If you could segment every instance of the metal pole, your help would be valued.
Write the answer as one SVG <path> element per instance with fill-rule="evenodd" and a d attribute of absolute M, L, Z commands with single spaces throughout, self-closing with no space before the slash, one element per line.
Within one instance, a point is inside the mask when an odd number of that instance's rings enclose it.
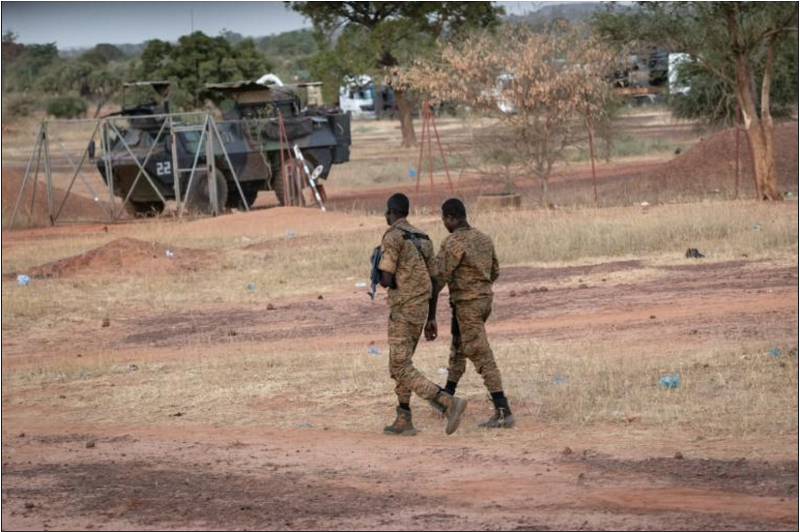
<path fill-rule="evenodd" d="M 49 136 L 47 132 L 47 124 L 45 120 L 43 123 L 43 136 L 45 159 L 45 175 L 47 186 L 47 193 L 48 213 L 51 225 L 51 226 L 55 226 L 55 220 L 53 214 L 53 203 L 52 192 L 53 192 L 50 156 L 49 149 Z"/>
<path fill-rule="evenodd" d="M 200 139 L 198 139 L 197 148 L 195 154 L 195 156 L 187 185 L 184 202 L 179 202 L 179 218 L 182 218 L 185 206 L 185 203 L 190 193 L 197 167 L 201 150 L 200 148 L 205 138 L 206 130 L 206 123 L 208 119 L 208 115 L 206 115 L 202 129 Z"/>
<path fill-rule="evenodd" d="M 125 141 L 113 122 L 110 122 L 111 126 L 120 138 L 121 142 L 132 159 L 140 169 L 123 204 L 123 208 L 126 205 L 132 194 L 139 179 L 143 175 L 156 193 L 161 201 L 166 207 L 166 200 L 152 180 L 149 173 L 144 169 L 157 144 L 166 126 L 166 120 L 162 125 L 157 135 L 153 144 L 148 151 L 143 163 L 141 163 Z"/>
<path fill-rule="evenodd" d="M 425 106 L 427 102 L 423 102 L 423 118 L 421 130 L 420 147 L 420 151 L 418 159 L 417 174 L 416 188 L 415 192 L 418 194 L 419 192 L 420 182 L 422 174 L 422 162 L 424 150 L 425 142 L 425 135 L 427 120 L 424 110 Z"/>
<path fill-rule="evenodd" d="M 433 126 L 433 130 L 436 137 L 438 147 L 442 158 L 443 164 L 448 182 L 449 188 L 452 194 L 454 194 L 454 187 L 451 179 L 448 165 L 446 160 L 446 156 L 444 152 L 440 137 L 435 122 L 433 115 L 431 118 L 431 125 Z"/>
<path fill-rule="evenodd" d="M 84 151 L 77 167 L 69 155 L 60 138 L 56 137 L 56 141 L 67 160 L 73 168 L 74 174 L 56 213 L 55 218 L 58 219 L 70 193 L 76 179 L 79 176 L 96 203 L 99 199 L 81 171 L 83 165 L 88 154 L 88 146 Z M 98 128 L 100 124 L 98 121 L 90 138 L 90 143 L 93 142 Z M 107 215 L 104 209 L 100 206 L 103 213 Z"/>
<path fill-rule="evenodd" d="M 431 190 L 432 195 L 434 191 L 434 164 L 432 148 L 432 139 L 430 129 L 431 129 L 432 115 L 431 107 L 429 103 L 430 102 L 426 102 L 426 107 L 425 111 L 427 116 L 427 126 L 428 130 L 427 137 L 428 149 L 429 167 L 430 175 L 429 175 Z"/>
<path fill-rule="evenodd" d="M 218 192 L 216 180 L 216 173 L 213 137 L 211 133 L 211 128 L 209 124 L 210 114 L 206 121 L 207 134 L 206 135 L 206 158 L 207 178 L 209 195 L 209 199 L 211 203 L 213 217 L 219 215 Z"/>
<path fill-rule="evenodd" d="M 169 119 L 171 143 L 171 152 L 173 175 L 174 182 L 173 184 L 175 197 L 180 207 L 181 202 L 181 196 L 180 175 L 179 161 L 177 153 L 177 146 L 178 138 L 175 131 L 173 118 L 171 115 Z"/>
<path fill-rule="evenodd" d="M 214 130 L 217 139 L 220 144 L 222 152 L 228 165 L 230 171 L 245 208 L 246 212 L 249 212 L 249 206 L 242 189 L 237 175 L 228 154 L 223 141 L 222 141 L 220 133 L 215 121 L 212 116 L 210 119 L 210 123 Z"/>
<path fill-rule="evenodd" d="M 38 177 L 41 165 L 42 154 L 43 148 L 41 140 L 40 140 L 38 148 L 37 158 L 34 176 L 30 205 L 29 209 L 28 224 L 31 224 L 34 207 L 38 181 Z"/>
<path fill-rule="evenodd" d="M 106 178 L 106 184 L 108 189 L 110 205 L 109 204 L 110 221 L 115 221 L 116 219 L 113 174 L 111 151 L 112 149 L 110 142 L 107 119 L 103 119 L 101 132 L 103 148 L 103 155 Z"/>
<path fill-rule="evenodd" d="M 285 133 L 283 117 L 282 113 L 278 112 L 279 139 L 281 166 L 281 177 L 283 185 L 284 206 L 290 206 L 289 200 L 290 196 L 289 188 L 288 169 L 286 163 L 288 159 L 288 154 L 284 155 L 284 140 L 288 146 L 288 140 Z"/>
<path fill-rule="evenodd" d="M 735 125 L 735 178 L 734 199 L 738 199 L 739 191 L 740 163 L 740 122 L 741 114 L 739 101 L 737 97 Z"/>
<path fill-rule="evenodd" d="M 20 190 L 14 209 L 9 228 L 13 227 L 14 222 L 18 212 L 19 207 L 28 178 L 33 160 L 39 146 L 41 130 L 43 129 L 41 123 L 38 131 L 37 129 L 36 140 L 27 164 Z"/>

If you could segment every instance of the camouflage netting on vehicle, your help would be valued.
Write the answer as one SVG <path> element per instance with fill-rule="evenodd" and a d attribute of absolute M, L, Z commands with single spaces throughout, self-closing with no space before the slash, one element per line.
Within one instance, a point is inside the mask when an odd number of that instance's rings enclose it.
<path fill-rule="evenodd" d="M 304 137 L 310 135 L 313 131 L 313 119 L 310 117 L 300 117 L 296 118 L 284 118 L 284 127 L 287 139 L 290 140 Z M 278 120 L 270 120 L 263 125 L 262 132 L 265 137 L 274 140 L 280 140 L 280 126 Z"/>

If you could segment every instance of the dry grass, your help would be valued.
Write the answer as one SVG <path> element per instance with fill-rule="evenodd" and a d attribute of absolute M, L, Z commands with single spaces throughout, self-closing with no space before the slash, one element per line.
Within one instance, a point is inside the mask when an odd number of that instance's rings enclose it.
<path fill-rule="evenodd" d="M 56 408 L 65 422 L 153 425 L 177 423 L 293 427 L 306 421 L 319 428 L 330 425 L 328 412 L 353 413 L 334 428 L 371 432 L 392 414 L 392 384 L 387 375 L 385 351 L 378 358 L 354 348 L 333 352 L 307 345 L 289 355 L 234 342 L 225 347 L 195 346 L 196 355 L 175 363 L 133 358 L 124 362 L 110 353 L 89 364 L 3 372 L 4 406 Z M 734 349 L 693 351 L 690 345 L 680 352 L 640 356 L 633 350 L 621 351 L 617 345 L 557 344 L 523 341 L 494 346 L 515 410 L 526 423 L 541 424 L 574 431 L 608 424 L 627 430 L 693 434 L 704 437 L 763 437 L 798 432 L 798 359 L 787 354 L 791 343 L 784 344 L 782 358 L 769 357 L 766 344 L 753 344 Z M 463 433 L 475 432 L 472 421 L 490 411 L 485 390 L 471 366 L 459 390 L 473 402 Z M 437 382 L 445 379 L 435 371 L 447 359 L 447 345 L 423 345 L 415 359 L 418 366 Z M 434 414 L 417 399 L 418 423 L 430 431 L 439 426 Z M 681 385 L 672 391 L 657 385 L 661 375 L 680 373 Z M 136 363 L 138 371 L 128 370 L 128 362 Z M 169 416 L 177 412 L 184 414 L 179 421 Z M 313 393 L 302 393 L 313 382 Z"/>
<path fill-rule="evenodd" d="M 335 236 L 315 235 L 290 239 L 283 237 L 259 237 L 246 245 L 258 245 L 257 251 L 229 237 L 194 234 L 183 225 L 166 221 L 135 226 L 134 238 L 171 245 L 180 240 L 182 246 L 217 250 L 219 258 L 196 271 L 170 276 L 156 274 L 144 277 L 83 277 L 66 280 L 34 281 L 29 287 L 17 288 L 13 280 L 4 280 L 3 301 L 3 330 L 25 330 L 35 322 L 51 324 L 69 320 L 96 320 L 108 314 L 125 316 L 140 311 L 162 311 L 210 302 L 239 303 L 265 303 L 271 299 L 298 294 L 339 292 L 353 289 L 355 282 L 368 280 L 368 256 L 380 237 L 380 231 L 358 231 Z M 750 258 L 797 255 L 798 221 L 797 205 L 766 205 L 749 202 L 715 202 L 662 206 L 643 213 L 640 207 L 546 211 L 536 210 L 474 213 L 472 220 L 476 226 L 494 237 L 502 266 L 526 264 L 560 264 L 582 262 L 601 262 L 610 258 L 633 257 L 659 262 L 681 261 L 686 248 L 697 247 L 712 260 L 731 260 L 746 254 Z M 3 273 L 22 272 L 28 267 L 83 252 L 111 239 L 107 235 L 52 242 L 45 246 L 16 246 L 3 255 Z M 446 236 L 440 221 L 430 215 L 420 215 L 411 220 L 430 232 L 437 245 Z M 246 283 L 256 283 L 255 291 L 245 290 Z"/>
<path fill-rule="evenodd" d="M 197 338 L 173 351 L 99 352 L 73 362 L 49 363 L 33 369 L 3 369 L 3 406 L 48 413 L 70 423 L 151 425 L 166 424 L 204 424 L 294 427 L 305 420 L 316 427 L 330 426 L 330 410 L 336 408 L 338 428 L 359 431 L 375 431 L 390 417 L 394 401 L 385 350 L 377 358 L 368 354 L 365 347 L 325 348 L 308 341 L 288 353 L 277 348 L 235 340 L 217 345 Z M 727 343 L 736 347 L 698 349 L 690 344 L 672 346 L 669 352 L 639 352 L 642 346 L 575 342 L 501 341 L 493 344 L 514 407 L 526 424 L 556 427 L 568 431 L 612 426 L 614 431 L 667 435 L 684 433 L 707 437 L 774 437 L 798 431 L 798 358 L 787 355 L 797 338 L 741 338 Z M 367 277 L 367 257 L 380 237 L 380 230 L 361 230 L 335 235 L 317 234 L 290 239 L 277 235 L 256 237 L 246 244 L 227 236 L 192 231 L 190 225 L 165 220 L 131 225 L 124 236 L 171 245 L 212 250 L 218 257 L 197 271 L 173 275 L 81 277 L 37 281 L 21 289 L 12 278 L 2 281 L 3 339 L 22 340 L 41 331 L 67 329 L 66 323 L 201 307 L 211 304 L 263 304 L 274 298 L 310 293 L 345 292 Z M 796 265 L 798 248 L 798 204 L 774 205 L 718 201 L 659 206 L 645 211 L 640 207 L 471 212 L 472 224 L 494 237 L 502 265 L 563 265 L 633 257 L 655 264 L 683 261 L 684 250 L 696 246 L 712 260 L 769 258 Z M 116 237 L 100 233 L 4 249 L 2 271 L 7 274 L 93 249 Z M 351 176 L 342 178 L 343 187 L 401 182 L 407 178 L 406 153 L 392 160 L 360 160 L 348 166 Z M 461 433 L 476 434 L 473 422 L 491 410 L 479 378 L 470 367 L 459 390 L 473 402 Z M 445 379 L 437 370 L 447 361 L 448 345 L 423 343 L 414 362 L 438 383 Z M 417 212 L 411 219 L 440 243 L 446 234 L 435 213 Z M 355 124 L 353 133 L 364 136 L 395 135 L 394 125 Z M 439 430 L 439 421 L 420 401 L 414 400 L 421 429 Z M 680 373 L 681 385 L 672 391 L 656 384 L 661 375 Z M 785 355 L 776 359 L 765 354 L 768 348 L 781 347 Z M 24 156 L 6 143 L 3 154 Z M 254 291 L 244 289 L 248 281 L 257 284 Z M 654 275 L 645 268 L 634 275 Z M 456 120 L 442 126 L 458 128 Z"/>

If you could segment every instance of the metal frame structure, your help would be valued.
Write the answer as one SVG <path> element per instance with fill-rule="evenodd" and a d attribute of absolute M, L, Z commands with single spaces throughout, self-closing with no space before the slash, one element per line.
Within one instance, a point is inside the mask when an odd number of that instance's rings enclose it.
<path fill-rule="evenodd" d="M 427 157 L 429 169 L 430 185 L 431 193 L 434 189 L 434 159 L 431 134 L 431 125 L 435 135 L 438 148 L 440 154 L 448 185 L 451 193 L 456 193 L 451 179 L 446 157 L 439 133 L 436 125 L 430 102 L 426 100 L 422 104 L 422 116 L 423 120 L 419 156 L 417 167 L 416 193 L 419 194 L 421 181 L 423 172 L 423 158 L 427 143 Z"/>
<path fill-rule="evenodd" d="M 166 207 L 167 201 L 161 193 L 145 167 L 156 146 L 166 138 L 167 125 L 173 148 L 177 145 L 176 134 L 189 131 L 201 132 L 192 168 L 179 168 L 177 149 L 172 149 L 172 169 L 175 197 L 178 204 L 177 214 L 179 219 L 183 217 L 191 188 L 196 182 L 195 178 L 201 153 L 205 152 L 205 170 L 213 216 L 219 215 L 219 202 L 217 196 L 215 154 L 220 153 L 224 156 L 245 210 L 250 211 L 242 187 L 213 116 L 209 113 L 176 113 L 136 116 L 114 116 L 92 119 L 55 120 L 43 119 L 36 135 L 34 147 L 28 161 L 9 227 L 13 228 L 29 180 L 33 179 L 29 213 L 29 223 L 33 214 L 40 169 L 43 162 L 50 225 L 55 225 L 62 213 L 64 205 L 72 192 L 75 181 L 79 178 L 110 222 L 119 221 L 122 212 L 117 212 L 114 191 L 113 161 L 111 155 L 111 133 L 115 134 L 119 141 L 138 167 L 139 171 L 121 205 L 122 209 L 129 203 L 132 194 L 143 175 Z M 120 130 L 118 123 L 123 120 L 133 123 L 137 120 L 164 119 L 162 124 L 142 163 L 136 156 Z M 51 125 L 60 123 L 82 123 L 95 124 L 78 163 L 75 163 L 59 137 L 51 132 Z M 107 176 L 105 185 L 108 191 L 108 209 L 103 208 L 102 203 L 82 171 L 87 158 L 91 159 L 91 155 L 98 134 Z M 52 159 L 51 149 L 53 141 L 73 170 L 63 198 L 57 207 L 53 200 Z M 181 190 L 181 174 L 189 173 L 186 191 Z M 202 125 L 189 124 L 191 118 L 202 119 Z"/>

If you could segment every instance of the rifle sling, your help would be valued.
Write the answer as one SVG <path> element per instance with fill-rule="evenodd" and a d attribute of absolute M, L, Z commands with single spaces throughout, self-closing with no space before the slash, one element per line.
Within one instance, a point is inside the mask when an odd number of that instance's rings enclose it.
<path fill-rule="evenodd" d="M 415 247 L 418 251 L 423 259 L 423 262 L 427 262 L 424 254 L 422 250 L 421 245 L 417 240 L 430 240 L 429 236 L 423 233 L 419 233 L 413 232 L 400 228 L 398 228 L 401 232 L 404 240 L 410 240 Z"/>

